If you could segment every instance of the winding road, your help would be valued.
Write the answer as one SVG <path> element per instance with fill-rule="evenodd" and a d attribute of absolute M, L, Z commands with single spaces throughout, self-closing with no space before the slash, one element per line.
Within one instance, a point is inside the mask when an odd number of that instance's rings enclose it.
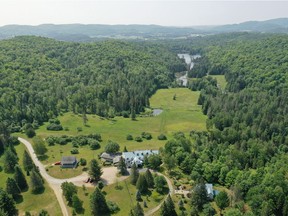
<path fill-rule="evenodd" d="M 30 142 L 18 136 L 18 140 L 25 145 L 34 163 L 39 169 L 40 172 L 42 176 L 53 190 L 55 194 L 61 209 L 62 213 L 63 216 L 69 216 L 68 209 L 65 203 L 65 201 L 62 195 L 61 183 L 65 182 L 71 182 L 77 186 L 81 187 L 84 183 L 83 181 L 87 179 L 88 177 L 88 173 L 84 172 L 80 175 L 72 178 L 66 179 L 58 179 L 53 177 L 48 174 L 44 166 L 38 159 Z M 115 183 L 115 179 L 117 178 L 118 181 L 122 181 L 129 176 L 116 177 L 117 171 L 117 167 L 109 167 L 105 168 L 102 168 L 103 172 L 101 178 L 106 185 Z M 174 192 L 174 189 L 172 184 L 169 178 L 162 174 L 157 172 L 158 175 L 160 175 L 164 176 L 167 182 L 169 189 L 169 193 L 171 196 Z M 150 216 L 154 213 L 159 210 L 161 206 L 164 201 L 163 202 L 154 208 L 145 213 L 145 216 Z M 91 184 L 87 184 L 87 187 L 93 187 L 95 186 Z"/>

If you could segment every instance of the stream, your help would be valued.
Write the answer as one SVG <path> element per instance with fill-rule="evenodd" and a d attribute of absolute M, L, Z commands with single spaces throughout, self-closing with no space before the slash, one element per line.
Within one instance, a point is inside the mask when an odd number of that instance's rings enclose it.
<path fill-rule="evenodd" d="M 202 56 L 198 54 L 194 55 L 190 55 L 187 53 L 183 53 L 181 54 L 177 54 L 179 58 L 184 59 L 190 71 L 194 66 L 194 64 L 193 60 L 201 57 Z M 178 79 L 177 77 L 177 81 L 183 85 L 181 86 L 187 86 L 188 80 L 188 70 L 187 72 L 186 70 L 184 75 L 179 77 Z"/>

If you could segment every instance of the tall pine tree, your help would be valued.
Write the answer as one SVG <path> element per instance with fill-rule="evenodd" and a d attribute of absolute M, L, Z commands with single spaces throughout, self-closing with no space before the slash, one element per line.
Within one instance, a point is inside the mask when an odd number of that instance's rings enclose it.
<path fill-rule="evenodd" d="M 135 163 L 134 162 L 131 168 L 130 181 L 131 184 L 136 185 L 137 179 L 138 181 L 139 173 L 139 172 Z"/>
<path fill-rule="evenodd" d="M 144 176 L 145 176 L 145 178 L 147 182 L 149 188 L 153 188 L 154 186 L 154 179 L 150 170 L 148 169 L 147 169 Z"/>
<path fill-rule="evenodd" d="M 12 198 L 9 197 L 8 193 L 3 190 L 0 187 L 0 209 L 8 216 L 13 216 L 18 215 L 18 210 L 17 210 L 14 202 Z"/>
<path fill-rule="evenodd" d="M 136 185 L 136 188 L 143 194 L 147 192 L 148 190 L 148 185 L 146 180 L 144 176 L 145 175 L 140 175 L 138 178 Z"/>
<path fill-rule="evenodd" d="M 25 171 L 28 172 L 32 170 L 34 166 L 34 164 L 28 152 L 25 150 L 23 154 L 23 166 Z"/>
<path fill-rule="evenodd" d="M 44 183 L 42 179 L 38 173 L 36 171 L 32 170 L 30 177 L 30 185 L 32 193 L 37 193 L 41 192 L 44 188 Z"/>
<path fill-rule="evenodd" d="M 25 176 L 22 171 L 20 167 L 19 166 L 15 166 L 14 180 L 15 180 L 21 191 L 23 191 L 27 189 L 28 187 L 28 186 Z"/>
<path fill-rule="evenodd" d="M 15 180 L 13 178 L 9 178 L 9 176 L 6 181 L 6 192 L 12 196 L 15 201 L 15 198 L 20 195 L 21 191 Z"/>
<path fill-rule="evenodd" d="M 90 177 L 96 181 L 99 181 L 103 172 L 102 171 L 100 166 L 98 162 L 96 161 L 98 160 L 92 159 L 90 163 L 89 172 Z"/>
<path fill-rule="evenodd" d="M 118 167 L 120 175 L 121 174 L 122 175 L 126 175 L 127 173 L 127 169 L 125 161 L 121 156 Z"/>
<path fill-rule="evenodd" d="M 93 216 L 101 216 L 106 214 L 109 213 L 109 209 L 105 198 L 103 194 L 99 189 L 97 186 L 95 190 L 91 195 L 90 198 L 90 204 L 91 212 Z"/>
<path fill-rule="evenodd" d="M 15 155 L 15 153 L 9 148 L 5 151 L 4 156 L 4 171 L 7 173 L 11 173 L 13 172 L 16 165 L 17 165 L 18 161 L 17 155 Z"/>

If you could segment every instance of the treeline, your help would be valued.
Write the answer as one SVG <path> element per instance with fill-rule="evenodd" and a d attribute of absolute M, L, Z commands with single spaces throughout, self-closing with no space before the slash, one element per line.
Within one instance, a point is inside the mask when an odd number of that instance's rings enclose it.
<path fill-rule="evenodd" d="M 116 115 L 128 114 L 132 112 L 137 113 L 143 110 L 145 106 L 149 106 L 149 98 L 158 88 L 166 88 L 174 83 L 174 72 L 183 70 L 185 67 L 184 63 L 162 45 L 114 41 L 109 41 L 85 44 L 61 42 L 45 38 L 29 36 L 22 36 L 0 42 L 0 122 L 6 121 L 11 131 L 17 130 L 28 122 L 36 125 L 53 118 L 63 112 L 71 111 L 85 115 L 91 113 L 106 117 L 112 117 Z"/>
<path fill-rule="evenodd" d="M 190 157 L 189 165 L 191 165 L 191 169 L 183 169 L 195 180 L 202 177 L 208 182 L 218 183 L 231 189 L 233 196 L 233 206 L 243 200 L 248 203 L 255 215 L 288 215 L 288 209 L 288 183 L 286 178 L 287 174 L 288 130 L 287 108 L 288 90 L 287 74 L 288 68 L 288 37 L 284 35 L 260 36 L 256 39 L 250 37 L 237 40 L 227 41 L 221 44 L 215 38 L 215 43 L 211 42 L 209 46 L 203 46 L 203 55 L 208 60 L 203 62 L 208 71 L 213 71 L 216 65 L 221 66 L 218 74 L 224 74 L 228 83 L 225 92 L 218 88 L 215 80 L 208 77 L 203 77 L 190 83 L 190 89 L 195 90 L 202 90 L 198 102 L 202 106 L 203 112 L 208 115 L 207 126 L 209 133 L 205 134 L 193 132 L 191 135 L 195 141 L 195 151 Z"/>

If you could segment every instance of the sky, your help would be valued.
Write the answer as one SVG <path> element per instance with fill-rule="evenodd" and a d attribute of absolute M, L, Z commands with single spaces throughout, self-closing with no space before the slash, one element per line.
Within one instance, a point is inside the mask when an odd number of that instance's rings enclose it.
<path fill-rule="evenodd" d="M 35 25 L 51 23 L 56 24 L 83 23 L 81 24 L 154 24 L 168 26 L 186 26 L 217 25 L 237 23 L 254 20 L 260 21 L 265 20 L 283 17 L 288 17 L 288 0 L 284 1 L 238 1 L 234 0 L 226 1 L 207 1 L 181 0 L 177 1 L 161 0 L 132 0 L 128 1 L 120 0 L 29 0 L 0 0 L 0 26 L 11 24 L 18 24 Z"/>

